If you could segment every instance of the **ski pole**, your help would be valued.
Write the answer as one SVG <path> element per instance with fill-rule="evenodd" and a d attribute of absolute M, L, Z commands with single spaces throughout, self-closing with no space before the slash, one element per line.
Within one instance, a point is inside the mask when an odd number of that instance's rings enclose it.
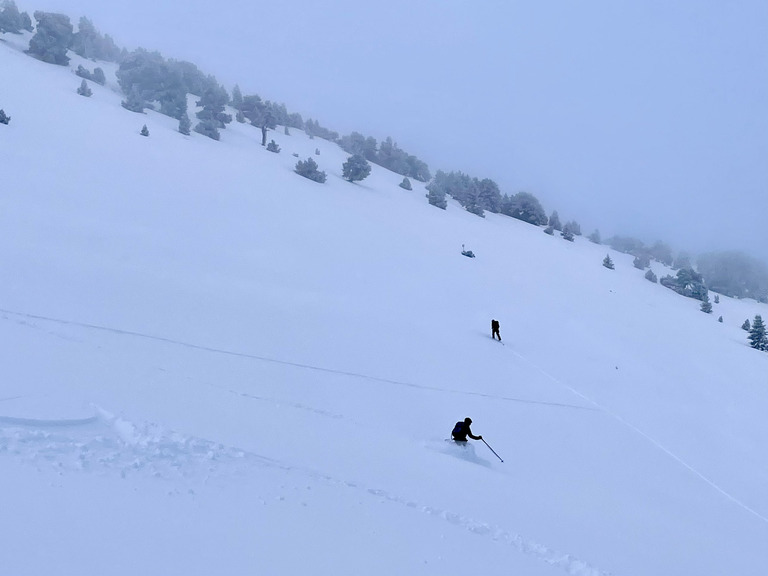
<path fill-rule="evenodd" d="M 497 457 L 502 463 L 503 461 L 503 460 L 483 438 L 482 440 L 485 444 Z"/>

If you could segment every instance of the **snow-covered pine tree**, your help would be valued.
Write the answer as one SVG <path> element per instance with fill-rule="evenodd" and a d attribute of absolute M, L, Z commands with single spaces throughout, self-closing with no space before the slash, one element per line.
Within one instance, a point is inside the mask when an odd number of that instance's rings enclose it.
<path fill-rule="evenodd" d="M 603 261 L 603 266 L 607 268 L 612 270 L 614 269 L 614 265 L 612 260 L 608 254 L 607 254 Z"/>
<path fill-rule="evenodd" d="M 191 125 L 191 121 L 187 113 L 185 111 L 179 120 L 179 126 L 178 131 L 184 135 L 190 135 Z"/>
<path fill-rule="evenodd" d="M 756 315 L 752 323 L 748 338 L 750 342 L 751 347 L 760 350 L 764 351 L 768 350 L 768 337 L 766 334 L 766 329 L 762 319 L 761 315 Z"/>
<path fill-rule="evenodd" d="M 359 154 L 355 154 L 346 159 L 348 160 L 342 164 L 342 176 L 350 182 L 360 181 L 366 178 L 371 173 L 371 166 L 364 156 Z"/>
<path fill-rule="evenodd" d="M 78 94 L 86 97 L 90 97 L 92 95 L 92 91 L 89 87 L 85 79 L 83 79 L 77 91 Z"/>

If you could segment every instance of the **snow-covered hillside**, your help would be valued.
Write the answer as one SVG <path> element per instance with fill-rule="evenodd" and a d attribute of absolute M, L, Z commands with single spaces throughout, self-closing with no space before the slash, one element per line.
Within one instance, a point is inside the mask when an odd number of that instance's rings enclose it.
<path fill-rule="evenodd" d="M 276 155 L 261 148 L 258 128 L 232 122 L 218 141 L 179 134 L 176 121 L 156 113 L 136 114 L 122 108 L 113 68 L 106 64 L 107 86 L 92 85 L 92 98 L 77 95 L 76 55 L 68 68 L 45 64 L 23 54 L 30 35 L 0 37 L 0 105 L 13 119 L 0 127 L 0 367 L 0 573 L 9 575 L 298 574 L 364 575 L 473 573 L 485 575 L 762 575 L 768 565 L 768 418 L 768 355 L 749 348 L 741 324 L 768 306 L 721 297 L 710 316 L 699 311 L 699 303 L 645 280 L 627 255 L 610 252 L 617 269 L 601 266 L 607 249 L 578 236 L 573 244 L 517 220 L 491 213 L 483 220 L 450 203 L 446 212 L 428 205 L 420 182 L 411 193 L 398 187 L 403 177 L 377 167 L 359 184 L 342 180 L 343 150 L 296 130 L 270 133 L 283 150 Z M 480 441 L 461 449 L 446 440 L 454 423 L 467 415 L 503 463 Z M 294 174 L 295 154 L 316 159 L 329 181 L 321 185 Z M 500 319 L 504 346 L 490 339 L 490 319 Z M 475 260 L 460 256 L 462 244 L 476 253 Z"/>

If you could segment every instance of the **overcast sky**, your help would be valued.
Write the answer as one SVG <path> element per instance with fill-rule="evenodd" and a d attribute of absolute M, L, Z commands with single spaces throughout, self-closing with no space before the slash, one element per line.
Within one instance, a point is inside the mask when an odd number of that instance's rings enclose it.
<path fill-rule="evenodd" d="M 562 220 L 576 219 L 585 234 L 598 227 L 604 238 L 613 233 L 636 236 L 645 241 L 666 240 L 677 250 L 741 249 L 768 262 L 768 3 L 764 0 L 633 0 L 391 0 L 382 3 L 357 0 L 217 0 L 132 0 L 126 3 L 97 0 L 16 0 L 20 9 L 68 13 L 76 27 L 79 16 L 87 15 L 101 32 L 111 34 L 120 47 L 158 49 L 164 56 L 192 61 L 229 89 L 237 82 L 245 94 L 258 93 L 345 135 L 354 130 L 381 140 L 388 135 L 435 170 L 460 170 L 473 176 L 492 178 L 506 194 L 526 190 L 538 196 L 548 214 L 557 208 Z"/>

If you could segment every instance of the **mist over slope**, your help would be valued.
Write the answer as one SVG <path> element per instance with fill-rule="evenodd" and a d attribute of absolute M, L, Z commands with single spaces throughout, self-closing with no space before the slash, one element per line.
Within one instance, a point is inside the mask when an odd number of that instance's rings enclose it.
<path fill-rule="evenodd" d="M 765 460 L 768 355 L 749 349 L 741 324 L 767 306 L 723 297 L 711 315 L 700 313 L 698 303 L 644 280 L 627 255 L 611 252 L 616 270 L 600 265 L 608 249 L 579 238 L 571 244 L 522 222 L 492 213 L 482 220 L 450 202 L 446 212 L 428 205 L 420 182 L 409 193 L 398 186 L 403 177 L 373 165 L 370 177 L 353 185 L 340 178 L 346 154 L 335 145 L 297 131 L 269 133 L 283 149 L 279 155 L 264 150 L 258 129 L 233 122 L 217 142 L 197 134 L 182 136 L 175 120 L 155 113 L 135 114 L 122 108 L 113 68 L 103 64 L 109 82 L 87 98 L 77 95 L 76 55 L 67 68 L 45 64 L 22 54 L 28 35 L 5 37 L 0 42 L 0 105 L 13 119 L 0 129 L 3 180 L 0 198 L 0 353 L 4 372 L 0 384 L 0 531 L 8 573 L 232 573 L 441 574 L 454 570 L 499 574 L 760 574 L 768 560 L 768 465 Z M 505 461 L 501 462 L 480 442 L 461 450 L 445 441 L 455 421 L 466 417 Z M 315 158 L 329 180 L 321 185 L 294 174 L 295 155 Z M 500 319 L 504 346 L 490 340 L 490 318 Z M 474 260 L 460 256 L 462 243 L 478 255 Z"/>

